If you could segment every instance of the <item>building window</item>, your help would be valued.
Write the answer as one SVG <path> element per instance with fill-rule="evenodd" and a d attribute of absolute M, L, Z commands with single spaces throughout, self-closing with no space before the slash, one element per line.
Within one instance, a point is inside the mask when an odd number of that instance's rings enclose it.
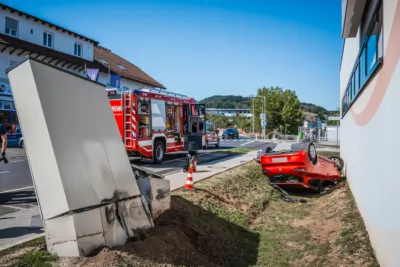
<path fill-rule="evenodd" d="M 360 49 L 359 55 L 354 66 L 353 71 L 350 76 L 346 90 L 342 100 L 342 116 L 345 115 L 352 104 L 364 87 L 372 77 L 377 68 L 381 63 L 383 59 L 383 14 L 382 3 L 379 4 L 368 25 L 362 25 L 362 29 L 367 29 L 365 32 Z"/>
<path fill-rule="evenodd" d="M 125 71 L 126 71 L 126 68 L 121 65 L 117 63 L 115 63 L 119 68 Z"/>
<path fill-rule="evenodd" d="M 8 17 L 6 17 L 5 20 L 5 33 L 12 36 L 17 37 L 18 35 L 18 21 L 10 18 Z"/>
<path fill-rule="evenodd" d="M 53 34 L 48 32 L 43 32 L 43 45 L 50 48 L 53 48 Z"/>
<path fill-rule="evenodd" d="M 74 46 L 74 55 L 80 57 L 82 57 L 82 44 L 78 43 L 75 43 Z"/>
<path fill-rule="evenodd" d="M 98 58 L 98 59 L 102 64 L 107 65 L 109 64 L 102 58 Z"/>

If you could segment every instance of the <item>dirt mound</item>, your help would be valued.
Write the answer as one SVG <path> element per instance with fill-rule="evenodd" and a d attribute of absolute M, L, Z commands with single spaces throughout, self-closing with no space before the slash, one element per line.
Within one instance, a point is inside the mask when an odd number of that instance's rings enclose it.
<path fill-rule="evenodd" d="M 251 262 L 255 263 L 258 245 L 258 235 L 218 217 L 181 197 L 172 195 L 171 209 L 160 216 L 155 222 L 156 227 L 140 233 L 139 240 L 128 243 L 122 247 L 114 250 L 104 249 L 96 256 L 82 259 L 64 259 L 63 266 L 115 266 L 119 264 L 123 266 L 211 266 L 248 266 Z"/>

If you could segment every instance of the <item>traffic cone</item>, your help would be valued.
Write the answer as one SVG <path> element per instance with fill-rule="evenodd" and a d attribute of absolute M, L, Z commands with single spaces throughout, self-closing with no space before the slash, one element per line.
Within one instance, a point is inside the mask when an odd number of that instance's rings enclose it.
<path fill-rule="evenodd" d="M 185 188 L 187 190 L 195 190 L 194 186 L 193 186 L 192 167 L 193 166 L 190 166 L 188 172 Z"/>

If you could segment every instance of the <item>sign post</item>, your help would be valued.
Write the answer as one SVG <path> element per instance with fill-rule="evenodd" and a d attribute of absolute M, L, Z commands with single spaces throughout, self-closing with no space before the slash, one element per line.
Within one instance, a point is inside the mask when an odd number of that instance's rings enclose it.
<path fill-rule="evenodd" d="M 264 140 L 266 135 L 266 133 L 265 135 L 266 127 L 265 123 L 266 121 L 266 117 L 265 113 L 261 113 L 260 116 L 261 123 L 262 127 L 262 135 Z"/>

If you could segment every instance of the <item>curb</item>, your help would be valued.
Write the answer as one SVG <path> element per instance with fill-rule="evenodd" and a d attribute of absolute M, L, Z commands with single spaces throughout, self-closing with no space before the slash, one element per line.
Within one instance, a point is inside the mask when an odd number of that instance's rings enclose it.
<path fill-rule="evenodd" d="M 1 247 L 0 246 L 0 251 L 3 251 L 20 245 L 26 243 L 35 239 L 41 238 L 41 237 L 45 236 L 45 233 L 41 233 L 34 236 L 29 237 L 22 240 L 17 241 L 11 244 Z"/>
<path fill-rule="evenodd" d="M 193 185 L 200 182 L 213 177 L 222 173 L 223 172 L 239 167 L 245 164 L 254 160 L 254 158 L 251 159 L 247 161 L 242 161 L 237 165 L 223 169 L 222 170 L 211 175 L 207 177 L 205 177 L 193 183 Z M 185 185 L 181 185 L 183 186 L 174 189 L 169 192 L 173 192 L 181 189 L 185 187 Z M 244 155 L 248 155 L 253 152 L 249 152 Z M 224 158 L 220 159 L 216 159 L 216 161 L 220 161 Z"/>

